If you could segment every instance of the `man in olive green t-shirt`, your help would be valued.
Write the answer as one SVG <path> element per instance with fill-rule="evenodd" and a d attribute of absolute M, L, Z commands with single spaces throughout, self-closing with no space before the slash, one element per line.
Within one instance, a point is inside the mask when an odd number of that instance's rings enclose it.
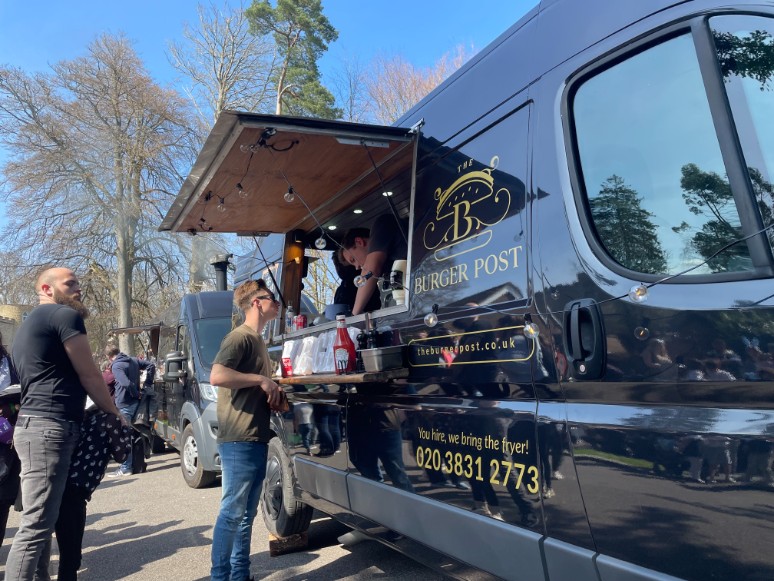
<path fill-rule="evenodd" d="M 277 317 L 280 305 L 263 280 L 249 280 L 234 290 L 234 303 L 245 312 L 245 322 L 226 336 L 214 361 L 210 378 L 212 384 L 219 386 L 217 407 L 218 425 L 218 447 L 222 469 L 222 500 L 213 535 L 211 580 L 215 581 L 250 580 L 250 546 L 253 521 L 257 513 L 262 483 L 265 475 L 268 443 L 271 437 L 269 424 L 271 407 L 280 403 L 282 389 L 271 379 L 270 360 L 261 333 L 266 324 Z"/>

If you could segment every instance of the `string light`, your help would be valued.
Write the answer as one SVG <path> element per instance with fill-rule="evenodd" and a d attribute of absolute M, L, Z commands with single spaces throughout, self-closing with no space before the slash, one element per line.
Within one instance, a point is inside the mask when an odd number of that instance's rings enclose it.
<path fill-rule="evenodd" d="M 524 336 L 530 339 L 536 339 L 539 335 L 539 329 L 537 325 L 531 322 L 526 322 L 524 326 L 523 332 Z"/>
<path fill-rule="evenodd" d="M 425 325 L 429 327 L 434 327 L 438 324 L 439 320 L 437 313 L 439 308 L 438 304 L 433 304 L 432 308 L 430 313 L 426 314 L 423 319 Z"/>
<path fill-rule="evenodd" d="M 648 288 L 644 283 L 641 283 L 632 287 L 628 293 L 628 296 L 632 302 L 641 303 L 646 301 L 649 293 Z"/>
<path fill-rule="evenodd" d="M 352 280 L 356 288 L 362 288 L 370 278 L 373 277 L 373 273 L 370 271 L 366 273 L 357 276 Z"/>
<path fill-rule="evenodd" d="M 289 186 L 287 191 L 283 196 L 286 203 L 292 203 L 295 199 L 295 194 L 294 190 L 292 186 Z"/>
<path fill-rule="evenodd" d="M 245 199 L 249 197 L 250 193 L 246 190 L 243 187 L 241 183 L 237 183 L 236 187 L 240 198 Z"/>
<path fill-rule="evenodd" d="M 219 202 L 217 206 L 217 210 L 223 213 L 226 211 L 225 198 L 218 196 Z"/>

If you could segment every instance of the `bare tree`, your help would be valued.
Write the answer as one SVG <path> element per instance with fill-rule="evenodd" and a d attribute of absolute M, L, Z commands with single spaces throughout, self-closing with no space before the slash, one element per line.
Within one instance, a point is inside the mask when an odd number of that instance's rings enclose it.
<path fill-rule="evenodd" d="M 123 36 L 104 35 L 90 44 L 86 56 L 54 65 L 50 74 L 29 75 L 18 69 L 0 67 L 0 142 L 11 154 L 2 168 L 2 189 L 8 201 L 9 227 L 1 239 L 5 248 L 31 269 L 46 262 L 70 266 L 81 274 L 96 272 L 97 266 L 109 273 L 107 284 L 115 297 L 119 326 L 133 325 L 132 308 L 138 279 L 157 289 L 179 283 L 184 272 L 180 252 L 184 239 L 156 233 L 157 224 L 183 178 L 178 169 L 190 167 L 198 142 L 189 127 L 189 107 L 176 92 L 161 88 L 152 81 L 130 43 Z"/>
<path fill-rule="evenodd" d="M 274 107 L 273 77 L 275 69 L 276 47 L 267 37 L 252 34 L 245 13 L 245 5 L 242 1 L 238 7 L 232 8 L 225 2 L 220 8 L 214 4 L 198 5 L 198 26 L 194 28 L 186 24 L 183 33 L 184 41 L 169 44 L 169 61 L 190 83 L 184 89 L 198 113 L 200 138 L 202 142 L 221 112 L 228 109 L 248 111 L 271 112 Z M 212 277 L 210 260 L 215 253 L 213 246 L 223 246 L 226 240 L 240 246 L 240 241 L 218 235 L 201 233 L 190 240 L 191 248 L 188 291 L 197 292 L 210 288 Z"/>
<path fill-rule="evenodd" d="M 308 274 L 304 281 L 304 292 L 312 301 L 320 314 L 324 311 L 326 305 L 332 303 L 334 294 L 339 283 L 338 278 L 330 258 L 330 252 L 322 251 L 314 249 L 308 249 L 304 252 L 309 259 Z"/>
<path fill-rule="evenodd" d="M 458 46 L 453 53 L 444 55 L 434 66 L 426 69 L 420 69 L 400 56 L 387 57 L 378 55 L 371 64 L 370 72 L 366 77 L 366 87 L 370 100 L 369 116 L 380 123 L 391 124 L 428 94 L 468 60 L 470 56 L 463 46 Z"/>
<path fill-rule="evenodd" d="M 234 9 L 224 2 L 223 7 L 198 5 L 199 26 L 194 28 L 186 24 L 183 31 L 184 42 L 170 42 L 169 59 L 172 65 L 190 81 L 190 85 L 184 88 L 195 107 L 204 126 L 208 130 L 222 111 L 227 109 L 270 112 L 274 106 L 271 81 L 275 65 L 275 47 L 266 37 L 253 35 L 250 31 L 250 24 L 246 17 L 244 2 Z"/>
<path fill-rule="evenodd" d="M 344 58 L 339 69 L 332 73 L 332 91 L 336 99 L 336 103 L 343 112 L 342 119 L 349 122 L 365 123 L 370 121 L 370 111 L 367 81 L 368 69 L 356 55 L 351 55 Z"/>

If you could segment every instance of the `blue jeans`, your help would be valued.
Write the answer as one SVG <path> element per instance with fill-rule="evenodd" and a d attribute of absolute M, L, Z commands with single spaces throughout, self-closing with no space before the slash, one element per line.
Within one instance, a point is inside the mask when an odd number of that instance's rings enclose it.
<path fill-rule="evenodd" d="M 19 528 L 14 538 L 6 564 L 6 581 L 33 580 L 39 566 L 49 566 L 46 554 L 58 516 L 72 456 L 80 436 L 80 426 L 73 422 L 55 419 L 20 416 L 15 427 L 14 444 L 21 462 L 21 487 L 24 507 L 21 515 Z"/>
<path fill-rule="evenodd" d="M 211 581 L 244 581 L 250 577 L 250 550 L 253 522 L 257 512 L 263 481 L 265 477 L 268 447 L 266 443 L 254 442 L 227 442 L 218 444 L 222 470 L 222 496 L 220 510 L 215 526 L 213 535 Z"/>
<path fill-rule="evenodd" d="M 126 418 L 127 422 L 131 425 L 135 415 L 139 407 L 140 402 L 138 401 L 123 403 L 117 406 L 120 413 Z M 133 453 L 131 449 L 125 460 L 121 465 L 122 472 L 131 473 L 132 471 Z"/>

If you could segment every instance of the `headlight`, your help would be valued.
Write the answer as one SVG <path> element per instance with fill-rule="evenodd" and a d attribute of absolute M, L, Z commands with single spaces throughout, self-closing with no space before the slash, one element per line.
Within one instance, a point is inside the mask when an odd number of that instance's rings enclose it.
<path fill-rule="evenodd" d="M 199 385 L 201 394 L 204 399 L 211 401 L 218 401 L 218 387 L 210 384 L 211 383 L 200 383 Z"/>

